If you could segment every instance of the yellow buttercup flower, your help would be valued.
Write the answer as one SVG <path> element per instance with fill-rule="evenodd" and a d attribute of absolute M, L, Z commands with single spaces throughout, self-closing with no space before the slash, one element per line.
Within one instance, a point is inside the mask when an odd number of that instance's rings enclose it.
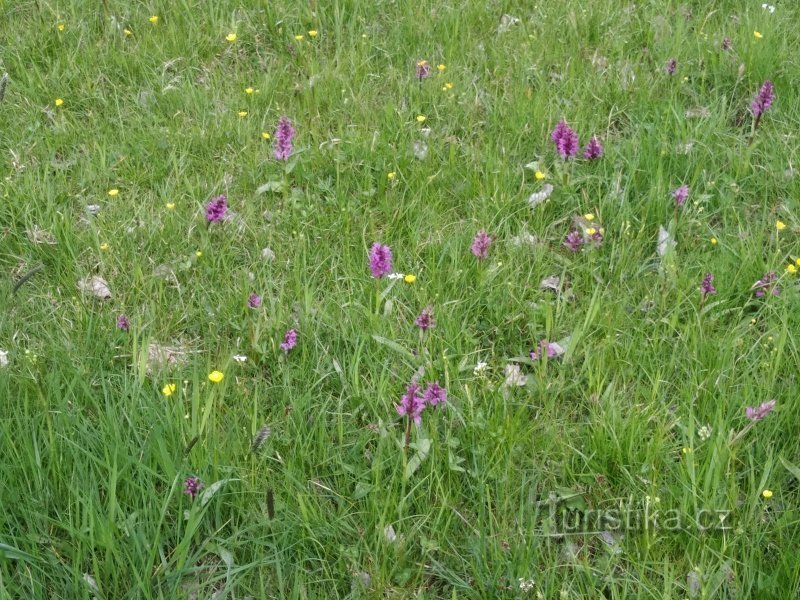
<path fill-rule="evenodd" d="M 417 279 L 415 275 L 411 274 L 406 274 L 404 277 L 404 281 L 409 284 L 413 284 L 416 280 Z"/>
<path fill-rule="evenodd" d="M 149 17 L 149 22 L 155 25 L 156 24 L 157 24 L 159 20 L 159 16 L 155 15 L 151 15 L 153 16 Z"/>
<path fill-rule="evenodd" d="M 595 234 L 596 233 L 596 229 L 594 227 L 590 227 L 586 229 L 586 233 L 591 236 Z"/>
<path fill-rule="evenodd" d="M 202 257 L 203 253 L 202 251 L 198 250 L 194 252 L 197 258 Z"/>
<path fill-rule="evenodd" d="M 229 42 L 231 43 L 235 42 L 237 38 L 237 34 L 235 33 L 230 33 L 228 34 L 227 34 L 225 39 Z"/>
<path fill-rule="evenodd" d="M 683 447 L 682 449 L 682 453 L 686 455 L 686 454 L 690 454 L 692 453 L 692 449 L 687 447 Z"/>
<path fill-rule="evenodd" d="M 246 117 L 248 114 L 248 112 L 246 111 L 239 111 L 238 114 L 239 117 Z"/>
<path fill-rule="evenodd" d="M 128 29 L 124 29 L 123 31 L 126 38 L 127 37 L 132 36 L 133 32 L 132 31 Z"/>
<path fill-rule="evenodd" d="M 711 237 L 710 239 L 710 243 L 713 245 L 717 245 L 718 241 L 716 237 Z"/>
<path fill-rule="evenodd" d="M 220 371 L 216 370 L 211 372 L 208 376 L 209 381 L 213 383 L 219 383 L 223 380 L 224 376 L 224 374 Z"/>
<path fill-rule="evenodd" d="M 172 210 L 175 208 L 175 203 L 173 202 L 169 202 L 165 205 L 167 209 Z"/>
<path fill-rule="evenodd" d="M 763 35 L 758 31 L 754 31 L 753 34 L 756 39 L 762 39 L 763 37 Z"/>
<path fill-rule="evenodd" d="M 762 497 L 766 499 L 769 499 L 773 497 L 773 493 L 772 491 L 768 489 L 764 489 L 762 492 Z"/>
<path fill-rule="evenodd" d="M 294 38 L 297 42 L 302 42 L 304 38 L 304 36 L 302 35 L 295 35 Z"/>
<path fill-rule="evenodd" d="M 443 91 L 448 91 L 452 90 L 454 86 L 453 85 L 451 82 L 446 82 L 442 88 Z"/>
<path fill-rule="evenodd" d="M 254 88 L 250 87 L 249 87 L 244 90 L 246 94 L 251 95 L 254 93 Z"/>
<path fill-rule="evenodd" d="M 63 23 L 58 23 L 57 25 L 57 29 L 59 32 L 63 32 L 65 29 L 65 24 Z"/>
<path fill-rule="evenodd" d="M 417 123 L 421 123 L 425 122 L 426 118 L 424 115 L 418 115 L 416 118 Z"/>
<path fill-rule="evenodd" d="M 437 65 L 437 68 L 440 73 L 443 73 L 446 69 L 446 65 L 442 64 Z"/>
<path fill-rule="evenodd" d="M 118 196 L 119 192 L 119 190 L 115 188 L 113 189 L 111 189 L 107 192 L 108 196 L 113 197 L 114 197 Z"/>
<path fill-rule="evenodd" d="M 64 100 L 60 98 L 56 98 L 54 102 L 55 106 L 58 107 L 62 106 L 64 104 Z"/>
<path fill-rule="evenodd" d="M 316 30 L 309 30 L 308 33 L 309 36 L 313 38 L 317 36 L 318 35 L 318 31 Z"/>
<path fill-rule="evenodd" d="M 797 268 L 794 264 L 790 264 L 786 266 L 786 272 L 790 274 L 794 274 L 797 273 Z"/>
<path fill-rule="evenodd" d="M 395 179 L 397 174 L 395 173 L 397 172 L 392 171 L 387 174 L 387 179 L 391 181 Z"/>
<path fill-rule="evenodd" d="M 536 180 L 544 180 L 546 177 L 545 173 L 542 172 L 538 170 L 535 172 L 535 176 Z"/>
<path fill-rule="evenodd" d="M 595 217 L 595 215 L 591 213 L 588 213 L 584 215 L 584 218 L 588 221 L 593 221 Z"/>
<path fill-rule="evenodd" d="M 779 231 L 780 231 L 786 228 L 786 224 L 780 220 L 777 220 L 775 224 L 776 229 Z"/>
<path fill-rule="evenodd" d="M 172 395 L 176 390 L 177 389 L 177 385 L 173 383 L 165 384 L 161 391 L 163 395 L 168 397 Z"/>
<path fill-rule="evenodd" d="M 797 258 L 795 262 L 798 267 L 800 267 L 800 258 Z"/>
<path fill-rule="evenodd" d="M 105 242 L 100 245 L 100 249 L 104 251 L 108 250 L 110 248 L 110 244 L 106 242 Z"/>
<path fill-rule="evenodd" d="M 261 135 L 262 139 L 265 140 L 269 140 L 271 136 L 270 135 L 268 132 L 262 132 Z"/>

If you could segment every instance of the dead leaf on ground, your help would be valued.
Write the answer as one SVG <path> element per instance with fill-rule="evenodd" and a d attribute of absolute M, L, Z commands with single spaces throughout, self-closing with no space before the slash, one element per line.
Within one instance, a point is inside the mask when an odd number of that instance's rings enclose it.
<path fill-rule="evenodd" d="M 77 285 L 80 291 L 86 294 L 90 294 L 100 299 L 106 300 L 111 299 L 112 295 L 107 283 L 102 277 L 96 276 L 90 276 L 78 281 Z"/>

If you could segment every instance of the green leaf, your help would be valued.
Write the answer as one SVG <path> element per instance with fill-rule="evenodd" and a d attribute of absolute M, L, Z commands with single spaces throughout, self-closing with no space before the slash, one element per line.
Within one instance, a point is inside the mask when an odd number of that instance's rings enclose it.
<path fill-rule="evenodd" d="M 353 496 L 353 500 L 358 500 L 367 496 L 372 491 L 374 487 L 372 484 L 364 482 L 357 482 Z"/>
<path fill-rule="evenodd" d="M 258 187 L 256 191 L 257 194 L 262 194 L 266 192 L 282 192 L 284 189 L 284 181 L 270 181 Z"/>
<path fill-rule="evenodd" d="M 372 338 L 377 342 L 388 347 L 396 352 L 401 354 L 407 357 L 413 361 L 415 358 L 413 354 L 407 349 L 398 343 L 378 335 L 373 335 Z"/>
<path fill-rule="evenodd" d="M 7 544 L 0 543 L 0 558 L 11 560 L 23 560 L 32 562 L 36 560 L 36 557 Z"/>
<path fill-rule="evenodd" d="M 419 468 L 424 460 L 428 457 L 431 447 L 431 439 L 423 438 L 414 443 L 409 446 L 417 450 L 417 451 L 408 462 L 406 466 L 404 475 L 405 479 L 409 479 Z"/>
<path fill-rule="evenodd" d="M 784 459 L 783 457 L 778 457 L 781 463 L 794 477 L 800 480 L 800 468 Z"/>

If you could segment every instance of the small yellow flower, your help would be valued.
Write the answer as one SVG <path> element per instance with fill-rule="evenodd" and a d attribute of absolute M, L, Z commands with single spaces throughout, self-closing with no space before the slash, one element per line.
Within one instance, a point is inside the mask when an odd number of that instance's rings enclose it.
<path fill-rule="evenodd" d="M 172 395 L 176 390 L 178 386 L 174 383 L 170 383 L 165 385 L 164 386 L 161 391 L 164 396 L 168 397 Z"/>
<path fill-rule="evenodd" d="M 125 37 L 129 37 L 133 35 L 133 33 L 132 31 L 128 29 L 125 29 L 123 30 Z"/>
<path fill-rule="evenodd" d="M 391 181 L 395 179 L 397 174 L 395 173 L 397 172 L 392 171 L 387 174 L 387 179 Z"/>
<path fill-rule="evenodd" d="M 682 81 L 685 83 L 688 82 L 689 79 L 688 76 L 684 76 Z"/>
<path fill-rule="evenodd" d="M 153 24 L 153 25 L 157 24 L 159 20 L 159 16 L 155 15 L 151 15 L 153 16 L 149 17 L 149 22 Z"/>
<path fill-rule="evenodd" d="M 687 447 L 683 447 L 685 448 L 682 448 L 682 453 L 686 455 L 692 453 L 692 449 Z"/>
<path fill-rule="evenodd" d="M 270 135 L 268 132 L 262 132 L 261 135 L 262 139 L 265 140 L 269 140 L 271 136 Z"/>
<path fill-rule="evenodd" d="M 114 197 L 118 196 L 119 192 L 119 190 L 115 188 L 113 189 L 111 189 L 107 192 L 109 197 Z"/>
<path fill-rule="evenodd" d="M 786 224 L 780 220 L 777 220 L 775 224 L 776 229 L 779 231 L 780 231 L 786 228 Z"/>
<path fill-rule="evenodd" d="M 545 173 L 542 172 L 538 170 L 535 172 L 535 176 L 536 180 L 544 180 L 546 177 Z"/>
<path fill-rule="evenodd" d="M 405 274 L 404 279 L 405 283 L 412 284 L 417 280 L 416 276 L 412 274 Z"/>
<path fill-rule="evenodd" d="M 437 68 L 440 73 L 443 73 L 446 69 L 446 65 L 442 64 L 437 65 Z"/>
<path fill-rule="evenodd" d="M 716 237 L 711 237 L 710 239 L 710 243 L 713 245 L 717 245 L 718 241 Z"/>
<path fill-rule="evenodd" d="M 55 106 L 58 107 L 62 106 L 64 104 L 64 100 L 60 98 L 56 98 L 54 102 Z"/>
<path fill-rule="evenodd" d="M 763 37 L 763 35 L 758 31 L 754 31 L 753 34 L 756 39 L 762 39 Z"/>
<path fill-rule="evenodd" d="M 773 494 L 773 492 L 772 491 L 768 489 L 764 489 L 762 492 L 762 497 L 766 499 L 768 499 L 772 498 Z"/>
<path fill-rule="evenodd" d="M 249 87 L 244 90 L 247 95 L 251 95 L 255 92 L 254 88 L 250 87 Z"/>
<path fill-rule="evenodd" d="M 239 111 L 238 114 L 239 117 L 246 117 L 248 114 L 248 112 L 246 111 Z"/>
<path fill-rule="evenodd" d="M 448 91 L 452 90 L 454 86 L 453 85 L 451 82 L 446 82 L 442 88 L 443 91 Z"/>
<path fill-rule="evenodd" d="M 221 372 L 216 370 L 211 372 L 208 376 L 209 381 L 213 383 L 219 383 L 223 380 L 224 376 L 225 375 Z"/>
<path fill-rule="evenodd" d="M 419 115 L 415 118 L 418 123 L 422 123 L 426 121 L 426 117 L 423 115 Z"/>
<path fill-rule="evenodd" d="M 295 35 L 294 38 L 297 42 L 301 42 L 304 40 L 304 36 L 302 35 Z"/>
<path fill-rule="evenodd" d="M 596 229 L 592 227 L 590 227 L 586 229 L 586 233 L 591 236 L 595 234 L 596 233 Z"/>
<path fill-rule="evenodd" d="M 316 30 L 310 30 L 309 29 L 308 34 L 311 38 L 315 38 L 318 34 L 318 31 Z"/>
<path fill-rule="evenodd" d="M 795 262 L 796 266 L 800 267 L 800 258 L 797 258 Z"/>
<path fill-rule="evenodd" d="M 168 210 L 173 210 L 175 207 L 175 203 L 173 202 L 169 202 L 165 205 Z"/>
<path fill-rule="evenodd" d="M 790 264 L 786 266 L 786 272 L 790 274 L 794 274 L 797 273 L 797 268 L 794 264 Z"/>
<path fill-rule="evenodd" d="M 237 34 L 235 33 L 230 33 L 228 34 L 227 34 L 225 39 L 229 42 L 231 43 L 235 42 L 237 38 Z"/>
<path fill-rule="evenodd" d="M 196 251 L 195 252 L 195 256 L 199 258 L 200 257 L 202 257 L 203 253 L 202 251 L 198 250 Z"/>
<path fill-rule="evenodd" d="M 58 23 L 57 25 L 57 29 L 60 33 L 61 32 L 65 31 L 65 24 L 63 23 Z"/>
<path fill-rule="evenodd" d="M 595 217 L 594 214 L 590 213 L 586 213 L 588 214 L 584 214 L 584 218 L 588 221 L 593 221 Z"/>
<path fill-rule="evenodd" d="M 104 251 L 108 250 L 110 248 L 110 244 L 106 242 L 105 242 L 100 245 L 100 249 Z"/>

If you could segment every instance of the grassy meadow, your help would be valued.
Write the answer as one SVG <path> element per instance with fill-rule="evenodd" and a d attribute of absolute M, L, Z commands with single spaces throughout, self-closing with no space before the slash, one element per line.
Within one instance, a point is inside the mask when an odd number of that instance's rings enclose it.
<path fill-rule="evenodd" d="M 793 598 L 800 594 L 800 427 L 798 393 L 800 305 L 800 7 L 791 1 L 672 0 L 556 2 L 451 0 L 167 1 L 0 0 L 0 166 L 0 598 L 94 599 L 429 598 Z"/>

